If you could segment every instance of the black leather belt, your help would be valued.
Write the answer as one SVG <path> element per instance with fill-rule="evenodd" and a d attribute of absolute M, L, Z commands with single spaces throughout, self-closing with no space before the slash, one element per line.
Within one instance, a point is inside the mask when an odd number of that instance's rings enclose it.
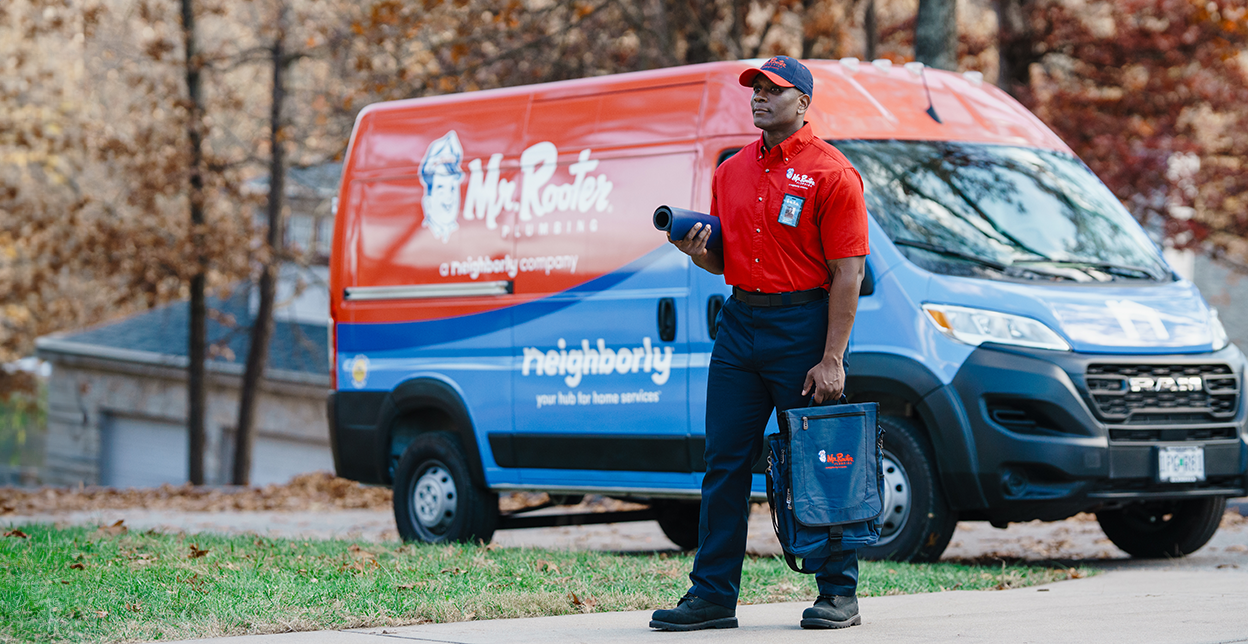
<path fill-rule="evenodd" d="M 743 303 L 758 307 L 770 307 L 798 305 L 816 301 L 827 297 L 827 291 L 822 288 L 817 288 L 800 291 L 780 293 L 766 293 L 750 292 L 733 286 L 733 297 Z"/>

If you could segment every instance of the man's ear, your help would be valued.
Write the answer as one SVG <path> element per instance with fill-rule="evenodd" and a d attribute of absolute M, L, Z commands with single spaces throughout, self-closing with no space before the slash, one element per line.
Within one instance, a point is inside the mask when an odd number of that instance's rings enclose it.
<path fill-rule="evenodd" d="M 799 115 L 804 115 L 808 109 L 810 104 L 811 98 L 808 94 L 802 94 L 798 100 L 797 111 Z"/>

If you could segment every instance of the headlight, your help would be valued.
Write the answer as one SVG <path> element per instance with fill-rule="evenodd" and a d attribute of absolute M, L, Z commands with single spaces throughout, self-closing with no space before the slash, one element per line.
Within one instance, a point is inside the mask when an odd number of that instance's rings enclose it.
<path fill-rule="evenodd" d="M 1035 348 L 1068 351 L 1072 349 L 1066 341 L 1040 321 L 1027 317 L 980 309 L 948 305 L 924 304 L 923 308 L 932 322 L 944 333 L 954 339 L 964 343 L 977 346 L 985 342 L 991 342 Z"/>
<path fill-rule="evenodd" d="M 1212 340 L 1212 350 L 1217 351 L 1223 349 L 1229 344 L 1229 338 L 1222 323 L 1221 323 L 1217 309 L 1210 308 L 1210 325 Z"/>

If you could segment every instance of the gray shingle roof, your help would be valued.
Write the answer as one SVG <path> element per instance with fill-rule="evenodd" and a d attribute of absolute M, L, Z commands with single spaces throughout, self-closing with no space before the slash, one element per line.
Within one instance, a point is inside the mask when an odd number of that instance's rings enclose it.
<path fill-rule="evenodd" d="M 189 302 L 179 301 L 120 320 L 79 331 L 57 335 L 54 352 L 72 353 L 75 346 L 87 349 L 92 347 L 155 354 L 175 359 L 187 357 Z M 328 377 L 327 326 L 282 320 L 277 320 L 270 343 L 267 369 Z M 208 298 L 209 316 L 207 327 L 211 362 L 245 365 L 250 339 L 250 329 L 253 321 L 248 309 L 248 290 L 240 287 L 229 299 Z M 42 343 L 41 349 L 52 348 L 48 343 Z"/>

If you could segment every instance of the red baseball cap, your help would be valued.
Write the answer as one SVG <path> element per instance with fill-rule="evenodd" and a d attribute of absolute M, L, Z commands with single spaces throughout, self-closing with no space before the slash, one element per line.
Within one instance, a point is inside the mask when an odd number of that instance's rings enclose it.
<path fill-rule="evenodd" d="M 761 73 L 777 85 L 784 87 L 795 87 L 800 91 L 809 96 L 813 96 L 813 77 L 807 67 L 796 59 L 786 56 L 775 56 L 757 68 L 750 68 L 741 73 L 738 80 L 742 86 L 751 87 L 757 75 Z"/>

